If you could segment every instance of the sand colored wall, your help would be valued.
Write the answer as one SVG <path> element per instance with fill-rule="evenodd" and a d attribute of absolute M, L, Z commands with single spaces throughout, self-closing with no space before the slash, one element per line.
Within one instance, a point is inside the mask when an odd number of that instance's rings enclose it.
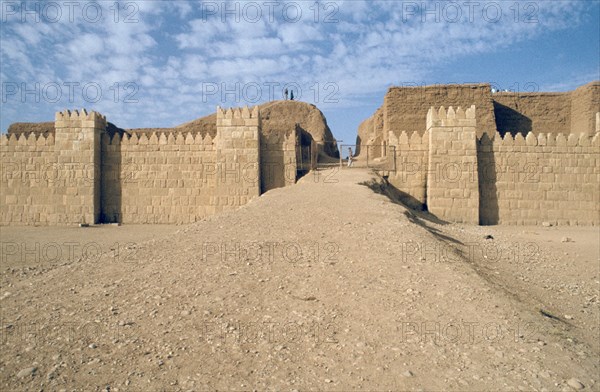
<path fill-rule="evenodd" d="M 389 172 L 388 182 L 403 193 L 403 202 L 413 208 L 421 209 L 426 202 L 427 171 L 429 156 L 429 133 L 425 132 L 422 136 L 417 132 L 408 133 L 402 131 L 399 135 L 391 131 L 388 137 L 390 146 L 395 146 L 395 164 L 396 170 Z"/>
<path fill-rule="evenodd" d="M 206 133 L 172 130 L 161 132 L 133 132 L 108 136 L 106 119 L 97 113 L 73 112 L 56 113 L 55 133 L 46 136 L 33 133 L 2 135 L 0 152 L 2 173 L 0 199 L 0 224 L 68 224 L 110 222 L 133 223 L 190 223 L 214 213 L 239 207 L 261 194 L 261 120 L 258 108 L 251 111 L 246 107 L 226 110 L 217 109 L 215 138 Z M 266 188 L 289 185 L 295 182 L 296 164 L 296 142 L 295 131 L 290 131 L 281 139 L 271 136 L 265 145 L 265 162 L 281 163 L 277 172 L 265 181 Z"/>
<path fill-rule="evenodd" d="M 356 143 L 356 149 L 355 154 L 360 155 L 362 151 L 361 145 L 383 145 L 384 142 L 388 144 L 388 135 L 384 135 L 384 112 L 383 108 L 378 108 L 375 113 L 359 125 Z M 369 150 L 370 157 L 375 158 L 381 156 L 381 148 L 378 152 L 374 149 Z"/>
<path fill-rule="evenodd" d="M 251 199 L 261 194 L 260 146 L 261 122 L 259 111 L 256 106 L 251 113 L 248 108 L 244 108 L 225 111 L 217 107 L 217 136 L 215 140 L 216 160 L 218 166 L 222 167 L 222 182 L 215 190 L 215 197 L 218 197 L 217 210 L 225 210 L 235 208 L 245 204 Z"/>
<path fill-rule="evenodd" d="M 600 105 L 600 82 L 594 81 L 569 92 L 555 93 L 504 92 L 492 93 L 489 84 L 439 85 L 407 87 L 391 87 L 385 96 L 383 105 L 371 117 L 361 124 L 358 131 L 360 145 L 386 142 L 390 132 L 425 133 L 425 126 L 423 121 L 430 106 L 438 107 L 444 105 L 467 107 L 475 103 L 477 109 L 477 136 L 480 137 L 485 132 L 492 138 L 496 132 L 527 135 L 527 132 L 564 134 L 585 132 L 591 135 L 595 132 L 596 114 Z"/>
<path fill-rule="evenodd" d="M 491 139 L 487 134 L 477 137 L 477 123 L 473 108 L 466 111 L 442 109 L 430 110 L 426 122 L 428 130 L 423 137 L 413 134 L 391 132 L 389 136 L 390 144 L 396 147 L 396 171 L 389 172 L 389 182 L 400 191 L 405 203 L 417 208 L 426 205 L 429 211 L 441 220 L 485 224 L 539 224 L 546 222 L 562 225 L 600 225 L 600 133 L 595 132 L 593 137 L 586 132 L 574 134 L 536 133 L 530 132 L 524 137 L 520 133 L 515 136 L 496 133 Z"/>
<path fill-rule="evenodd" d="M 5 224 L 15 221 L 31 224 L 38 222 L 42 224 L 63 223 L 66 219 L 66 206 L 59 208 L 58 206 L 63 204 L 63 195 L 56 192 L 61 184 L 65 186 L 72 181 L 58 175 L 59 169 L 58 158 L 54 153 L 54 135 L 42 136 L 21 134 L 17 137 L 16 135 L 1 135 L 0 142 L 1 174 L 0 191 L 0 223 Z"/>
<path fill-rule="evenodd" d="M 389 135 L 389 131 L 398 132 L 418 132 L 422 135 L 426 131 L 424 120 L 430 107 L 439 107 L 443 105 L 457 107 L 468 107 L 474 103 L 477 109 L 478 136 L 485 132 L 491 135 L 496 132 L 496 126 L 490 84 L 464 84 L 462 85 L 437 85 L 417 87 L 394 87 L 390 88 L 384 98 L 383 111 L 383 135 Z"/>
<path fill-rule="evenodd" d="M 275 132 L 261 135 L 261 149 L 260 153 L 261 159 L 261 194 L 269 190 L 294 184 L 296 180 L 297 161 L 296 152 L 298 141 L 298 134 L 296 129 L 285 132 Z"/>
<path fill-rule="evenodd" d="M 106 134 L 103 139 L 102 192 L 103 222 L 144 223 L 186 223 L 193 222 L 215 212 L 222 201 L 215 196 L 220 173 L 216 163 L 216 153 L 211 135 L 206 135 L 177 132 L 153 133 L 149 137 L 145 133 L 119 136 L 117 133 L 111 140 Z"/>
<path fill-rule="evenodd" d="M 474 104 L 465 111 L 459 107 L 455 110 L 451 105 L 447 111 L 443 106 L 438 109 L 431 107 L 427 115 L 427 128 L 429 136 L 429 154 L 427 176 L 427 206 L 429 211 L 440 219 L 453 222 L 479 224 L 479 188 L 477 172 L 476 113 Z"/>
<path fill-rule="evenodd" d="M 594 135 L 594 133 L 600 131 L 596 127 L 596 116 L 600 109 L 600 82 L 594 82 L 586 85 L 582 86 L 571 92 L 571 133 L 586 133 L 590 135 Z"/>
<path fill-rule="evenodd" d="M 102 131 L 106 128 L 106 118 L 97 113 L 84 111 L 60 112 L 56 114 L 54 135 L 43 136 L 33 133 L 20 135 L 2 136 L 0 152 L 2 171 L 0 198 L 0 223 L 5 224 L 13 222 L 27 224 L 64 224 L 95 223 L 99 218 L 101 205 L 100 182 L 100 171 L 101 153 L 100 140 Z"/>
<path fill-rule="evenodd" d="M 492 95 L 498 132 L 502 135 L 508 132 L 515 136 L 517 132 L 525 136 L 528 132 L 562 134 L 567 136 L 571 133 L 587 133 L 591 135 L 595 134 L 595 116 L 600 106 L 600 82 L 591 82 L 572 91 L 559 93 L 546 93 L 500 92 Z"/>
<path fill-rule="evenodd" d="M 539 133 L 544 132 L 569 134 L 571 129 L 571 93 L 524 93 L 502 92 L 493 94 L 497 130 L 502 134 L 507 133 L 514 135 L 518 133 L 525 135 L 529 132 Z"/>
<path fill-rule="evenodd" d="M 530 133 L 524 138 L 520 134 L 515 137 L 507 134 L 503 138 L 498 134 L 492 139 L 484 137 L 478 141 L 480 172 L 480 193 L 481 207 L 480 212 L 482 224 L 538 224 L 542 222 L 565 225 L 599 225 L 600 203 L 600 133 L 592 137 L 586 134 L 571 134 L 567 136 L 550 133 L 534 134 Z"/>

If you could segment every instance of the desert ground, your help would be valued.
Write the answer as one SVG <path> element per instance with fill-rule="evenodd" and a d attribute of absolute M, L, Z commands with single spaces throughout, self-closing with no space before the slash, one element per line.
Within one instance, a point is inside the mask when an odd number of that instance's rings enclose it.
<path fill-rule="evenodd" d="M 271 190 L 238 210 L 213 216 L 195 224 L 180 226 L 5 227 L 1 227 L 2 259 L 0 271 L 0 389 L 4 391 L 203 391 L 207 390 L 348 391 L 444 391 L 547 391 L 600 390 L 600 241 L 598 227 L 512 226 L 476 226 L 448 224 L 423 213 L 408 209 L 392 198 L 380 178 L 366 169 L 333 169 L 311 172 L 292 187 Z"/>

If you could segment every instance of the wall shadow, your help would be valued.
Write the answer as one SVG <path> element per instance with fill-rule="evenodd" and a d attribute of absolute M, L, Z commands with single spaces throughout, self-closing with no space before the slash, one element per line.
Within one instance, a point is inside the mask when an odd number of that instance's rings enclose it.
<path fill-rule="evenodd" d="M 510 133 L 513 137 L 520 133 L 525 137 L 527 133 L 532 131 L 532 120 L 515 109 L 497 102 L 493 101 L 495 120 L 496 118 L 496 128 L 503 138 L 506 133 Z"/>
<path fill-rule="evenodd" d="M 499 218 L 499 211 L 497 187 L 496 185 L 497 179 L 497 166 L 492 146 L 492 141 L 485 132 L 481 139 L 477 141 L 478 178 L 479 186 L 479 225 L 493 225 L 498 224 Z"/>
<path fill-rule="evenodd" d="M 312 150 L 313 146 L 313 140 L 312 135 L 298 124 L 296 124 L 296 131 L 298 136 L 296 156 L 297 167 L 296 172 L 296 178 L 297 180 L 301 178 L 308 173 L 311 169 Z"/>
<path fill-rule="evenodd" d="M 437 228 L 431 226 L 430 224 L 435 224 L 444 226 L 450 223 L 440 219 L 436 216 L 425 210 L 414 210 L 407 206 L 401 199 L 406 194 L 402 192 L 389 183 L 386 177 L 380 177 L 381 181 L 372 180 L 359 183 L 359 185 L 366 186 L 376 193 L 386 196 L 389 200 L 395 204 L 402 205 L 405 209 L 404 214 L 410 222 L 415 224 L 425 229 L 438 240 L 457 245 L 464 245 L 462 242 L 444 233 Z M 456 251 L 462 254 L 461 248 Z"/>
<path fill-rule="evenodd" d="M 279 132 L 275 132 L 268 135 L 261 137 L 260 150 L 260 168 L 261 194 L 273 189 L 285 186 L 285 181 L 286 171 L 284 151 L 284 139 Z"/>
<path fill-rule="evenodd" d="M 113 137 L 118 136 L 122 140 L 125 131 L 109 122 L 104 135 L 101 141 L 101 161 L 100 165 L 101 169 L 100 206 L 99 223 L 122 223 L 122 181 L 131 181 L 130 175 L 134 177 L 135 173 L 125 173 L 125 178 L 122 178 L 123 169 L 121 149 L 121 143 L 108 147 Z"/>

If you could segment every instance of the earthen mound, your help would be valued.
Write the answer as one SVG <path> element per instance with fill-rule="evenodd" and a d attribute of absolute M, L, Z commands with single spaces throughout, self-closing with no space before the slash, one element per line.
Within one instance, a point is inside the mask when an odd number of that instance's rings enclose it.
<path fill-rule="evenodd" d="M 308 133 L 319 144 L 324 144 L 324 151 L 331 156 L 337 156 L 337 146 L 331 131 L 323 114 L 315 105 L 297 101 L 283 101 L 279 100 L 266 103 L 259 106 L 262 120 L 262 132 L 267 135 L 274 132 L 285 132 L 295 129 L 297 125 L 301 130 Z M 213 114 L 182 124 L 176 127 L 177 129 L 195 133 L 199 132 L 203 133 L 207 132 L 214 136 L 216 133 L 216 114 Z"/>

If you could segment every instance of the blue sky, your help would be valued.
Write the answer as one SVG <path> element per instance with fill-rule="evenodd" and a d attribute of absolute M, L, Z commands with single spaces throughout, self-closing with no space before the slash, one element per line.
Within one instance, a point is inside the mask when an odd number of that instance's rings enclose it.
<path fill-rule="evenodd" d="M 215 106 L 243 106 L 279 99 L 285 86 L 294 91 L 298 99 L 315 104 L 323 111 L 335 136 L 345 142 L 354 141 L 358 124 L 380 106 L 387 88 L 393 85 L 422 85 L 444 83 L 489 82 L 502 89 L 550 91 L 565 91 L 600 78 L 600 1 L 319 1 L 111 1 L 74 1 L 38 2 L 2 1 L 0 46 L 2 93 L 0 129 L 4 132 L 11 122 L 53 121 L 54 112 L 68 108 L 85 108 L 99 111 L 119 127 L 169 127 L 215 112 Z"/>

